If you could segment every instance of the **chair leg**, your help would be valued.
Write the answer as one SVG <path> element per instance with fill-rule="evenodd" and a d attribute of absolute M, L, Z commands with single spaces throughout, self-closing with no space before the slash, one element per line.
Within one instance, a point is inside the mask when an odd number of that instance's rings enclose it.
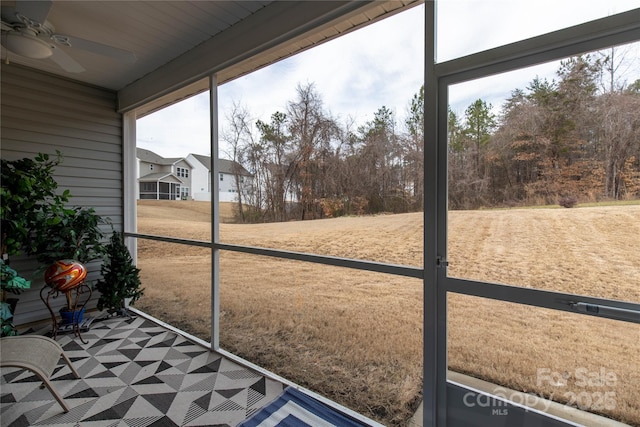
<path fill-rule="evenodd" d="M 38 376 L 43 382 L 43 383 L 54 397 L 63 409 L 65 413 L 69 412 L 70 410 L 69 406 L 67 404 L 64 399 L 57 391 L 53 386 L 49 380 L 48 378 L 38 375 Z"/>
<path fill-rule="evenodd" d="M 74 367 L 67 355 L 62 351 L 61 355 L 71 370 L 74 376 L 79 379 L 81 377 L 80 376 Z"/>

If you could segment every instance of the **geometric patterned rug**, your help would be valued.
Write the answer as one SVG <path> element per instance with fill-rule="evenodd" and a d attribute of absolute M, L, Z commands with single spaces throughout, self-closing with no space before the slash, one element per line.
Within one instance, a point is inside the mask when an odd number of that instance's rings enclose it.
<path fill-rule="evenodd" d="M 247 420 L 241 423 L 239 427 L 309 427 L 365 427 L 371 425 L 352 418 L 318 401 L 293 387 L 288 387 L 278 398 L 260 410 Z"/>
<path fill-rule="evenodd" d="M 284 387 L 281 383 L 265 377 L 140 316 L 132 319 L 112 318 L 94 322 L 89 330 L 81 334 L 87 344 L 83 344 L 72 334 L 58 335 L 57 339 L 82 378 L 76 380 L 64 362 L 60 363 L 51 377 L 53 385 L 72 409 L 66 415 L 46 388 L 41 389 L 39 380 L 27 371 L 11 368 L 3 368 L 0 377 L 0 422 L 2 427 L 55 426 L 109 427 L 186 426 L 234 426 L 248 418 L 282 393 Z"/>

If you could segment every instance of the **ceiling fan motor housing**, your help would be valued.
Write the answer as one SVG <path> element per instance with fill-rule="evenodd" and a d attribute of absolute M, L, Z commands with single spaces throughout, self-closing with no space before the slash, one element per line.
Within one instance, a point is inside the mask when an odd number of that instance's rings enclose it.
<path fill-rule="evenodd" d="M 31 29 L 24 29 L 20 32 L 11 32 L 6 35 L 6 40 L 5 47 L 12 52 L 18 55 L 34 59 L 42 59 L 50 57 L 53 53 L 53 46 L 43 40 L 38 38 Z"/>

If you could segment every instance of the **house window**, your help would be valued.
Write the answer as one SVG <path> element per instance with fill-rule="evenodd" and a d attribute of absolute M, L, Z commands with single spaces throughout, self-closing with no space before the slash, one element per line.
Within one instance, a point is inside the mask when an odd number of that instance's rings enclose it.
<path fill-rule="evenodd" d="M 154 170 L 154 164 L 149 164 L 149 170 L 152 171 Z"/>
<path fill-rule="evenodd" d="M 219 179 L 220 181 L 224 181 L 224 174 L 222 173 L 219 174 Z"/>
<path fill-rule="evenodd" d="M 177 167 L 176 169 L 176 173 L 178 177 L 188 178 L 189 176 L 189 169 L 180 167 Z"/>
<path fill-rule="evenodd" d="M 140 184 L 141 188 L 140 188 L 142 192 L 154 192 L 156 191 L 156 187 L 155 183 L 151 182 L 144 182 Z"/>
<path fill-rule="evenodd" d="M 180 187 L 180 195 L 182 200 L 187 200 L 189 196 L 189 188 L 187 187 Z"/>

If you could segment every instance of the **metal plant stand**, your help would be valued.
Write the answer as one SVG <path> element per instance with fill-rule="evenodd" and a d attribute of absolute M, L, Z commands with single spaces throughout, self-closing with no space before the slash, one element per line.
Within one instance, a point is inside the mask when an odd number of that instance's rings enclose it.
<path fill-rule="evenodd" d="M 71 319 L 71 323 L 58 322 L 58 319 L 51 305 L 52 300 L 54 300 L 61 294 L 66 296 L 65 292 L 61 292 L 47 285 L 44 286 L 40 293 L 40 297 L 47 307 L 51 315 L 52 323 L 52 337 L 55 341 L 58 333 L 67 333 L 73 331 L 76 336 L 80 339 L 83 344 L 89 343 L 83 339 L 81 335 L 82 330 L 87 331 L 94 319 L 88 316 L 83 316 L 82 320 L 78 322 L 79 315 L 75 313 L 83 312 L 87 303 L 90 299 L 93 292 L 87 284 L 83 283 L 74 289 L 67 291 L 72 294 L 74 303 L 73 312 Z"/>

